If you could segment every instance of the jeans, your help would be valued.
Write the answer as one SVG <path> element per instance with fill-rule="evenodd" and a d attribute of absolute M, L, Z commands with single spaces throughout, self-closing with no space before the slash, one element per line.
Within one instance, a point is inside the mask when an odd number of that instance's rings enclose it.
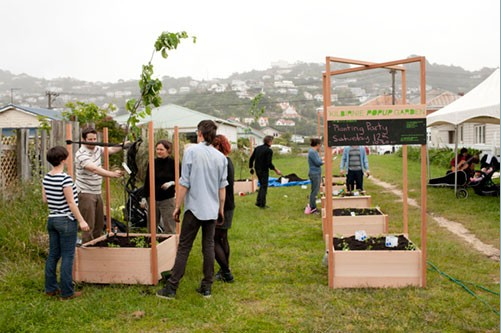
<path fill-rule="evenodd" d="M 174 265 L 171 276 L 167 282 L 175 291 L 178 288 L 180 281 L 184 275 L 187 261 L 194 241 L 201 226 L 202 229 L 202 242 L 203 264 L 203 273 L 204 277 L 201 283 L 201 287 L 205 289 L 210 289 L 213 282 L 215 254 L 214 249 L 215 220 L 200 220 L 195 217 L 192 212 L 188 210 L 184 214 L 181 229 L 179 242 Z"/>
<path fill-rule="evenodd" d="M 309 204 L 311 209 L 317 208 L 316 207 L 316 199 L 319 192 L 321 179 L 321 174 L 309 174 L 309 177 L 311 181 L 311 191 L 309 199 Z"/>
<path fill-rule="evenodd" d="M 72 274 L 78 226 L 76 220 L 72 220 L 68 217 L 63 216 L 59 217 L 49 217 L 47 227 L 49 235 L 49 254 L 46 261 L 45 272 L 45 292 L 53 292 L 61 289 L 61 297 L 68 297 L 74 294 L 72 279 Z M 60 280 L 60 287 L 57 281 L 57 266 L 58 262 L 61 257 Z"/>

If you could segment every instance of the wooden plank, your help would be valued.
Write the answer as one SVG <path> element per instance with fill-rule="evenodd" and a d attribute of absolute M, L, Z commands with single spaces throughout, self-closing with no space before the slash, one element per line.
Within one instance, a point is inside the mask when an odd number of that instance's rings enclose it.
<path fill-rule="evenodd" d="M 332 205 L 334 209 L 339 208 L 370 208 L 371 204 L 371 197 L 370 195 L 368 196 L 353 196 L 337 197 L 333 197 L 332 200 Z"/>
<path fill-rule="evenodd" d="M 334 251 L 335 261 L 336 264 L 333 269 L 334 281 L 334 288 L 387 287 L 421 286 L 421 261 L 422 255 L 420 250 L 414 251 Z"/>

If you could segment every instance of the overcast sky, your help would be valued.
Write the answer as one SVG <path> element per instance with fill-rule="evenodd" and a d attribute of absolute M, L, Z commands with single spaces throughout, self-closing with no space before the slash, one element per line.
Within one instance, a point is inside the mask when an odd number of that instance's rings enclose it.
<path fill-rule="evenodd" d="M 198 38 L 196 45 L 185 39 L 166 61 L 158 54 L 153 58 L 155 76 L 192 77 L 197 79 L 224 78 L 234 73 L 269 68 L 274 61 L 325 63 L 325 57 L 329 56 L 376 62 L 404 59 L 411 55 L 425 56 L 430 63 L 460 66 L 471 71 L 487 67 L 500 67 L 500 0 L 426 0 L 414 1 L 392 0 L 327 0 L 291 1 L 255 0 L 249 1 L 227 0 L 179 0 L 175 1 L 159 0 L 0 0 L 1 69 L 17 74 L 23 73 L 42 78 L 70 77 L 90 81 L 114 82 L 120 79 L 138 79 L 142 65 L 149 61 L 155 41 L 162 31 L 176 32 L 183 31 Z"/>

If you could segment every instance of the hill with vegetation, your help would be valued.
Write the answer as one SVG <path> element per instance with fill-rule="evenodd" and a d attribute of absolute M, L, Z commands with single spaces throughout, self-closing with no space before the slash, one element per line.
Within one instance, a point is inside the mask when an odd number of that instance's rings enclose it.
<path fill-rule="evenodd" d="M 265 70 L 257 70 L 241 73 L 235 73 L 226 78 L 206 80 L 196 80 L 189 77 L 176 78 L 165 76 L 161 78 L 164 89 L 161 94 L 164 103 L 172 103 L 225 119 L 233 117 L 242 119 L 249 116 L 250 100 L 259 93 L 264 93 L 259 106 L 265 106 L 264 116 L 268 117 L 269 125 L 283 132 L 306 135 L 316 132 L 317 110 L 323 106 L 322 91 L 322 74 L 325 70 L 325 63 L 299 63 L 271 67 Z M 117 106 L 117 114 L 122 114 L 126 112 L 124 105 L 128 99 L 135 97 L 138 93 L 138 80 L 111 82 L 89 82 L 71 78 L 59 78 L 50 80 L 32 77 L 27 74 L 15 75 L 7 71 L 0 70 L 0 104 L 5 105 L 11 102 L 15 104 L 42 107 L 47 107 L 50 95 L 52 108 L 63 109 L 67 102 L 82 101 L 100 106 L 111 103 Z M 336 97 L 333 103 L 337 105 L 356 105 L 382 94 L 391 94 L 392 76 L 388 69 L 379 69 L 366 72 L 361 72 L 337 76 L 332 79 L 332 95 Z M 493 72 L 493 67 L 471 72 L 460 67 L 426 63 L 426 74 L 428 98 L 434 97 L 441 92 L 449 91 L 455 94 L 464 94 L 480 83 Z M 407 65 L 407 96 L 410 101 L 419 94 L 419 68 L 417 64 Z M 275 127 L 275 122 L 283 117 L 280 103 L 291 106 L 300 116 L 294 119 L 294 126 Z M 400 75 L 395 75 L 396 97 L 400 96 Z M 332 69 L 347 68 L 347 64 L 333 64 Z M 255 123 L 254 128 L 260 128 Z"/>

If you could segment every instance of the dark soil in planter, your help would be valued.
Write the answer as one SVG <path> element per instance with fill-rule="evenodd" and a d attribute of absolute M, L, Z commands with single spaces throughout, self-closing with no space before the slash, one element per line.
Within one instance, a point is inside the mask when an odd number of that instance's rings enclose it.
<path fill-rule="evenodd" d="M 358 195 L 355 195 L 355 192 L 340 191 L 340 193 L 336 196 L 341 197 L 364 196 L 366 195 L 366 192 L 364 191 L 358 191 Z"/>
<path fill-rule="evenodd" d="M 333 209 L 333 216 L 351 216 L 351 213 L 354 212 L 355 216 L 364 215 L 382 215 L 382 214 L 378 209 L 374 208 L 341 208 L 337 209 Z"/>
<path fill-rule="evenodd" d="M 395 247 L 386 247 L 385 244 L 386 236 L 378 237 L 369 237 L 364 241 L 359 241 L 355 239 L 355 236 L 346 237 L 342 238 L 333 237 L 334 245 L 334 249 L 338 251 L 349 250 L 414 250 L 416 249 L 415 245 L 411 242 L 403 235 L 398 235 L 398 245 Z"/>
<path fill-rule="evenodd" d="M 151 248 L 151 237 L 147 236 L 128 236 L 130 237 L 123 236 L 113 235 L 101 241 L 87 247 L 116 247 L 139 248 Z M 163 238 L 157 237 L 157 244 L 162 242 L 169 238 Z M 147 244 L 147 246 L 143 245 Z"/>

